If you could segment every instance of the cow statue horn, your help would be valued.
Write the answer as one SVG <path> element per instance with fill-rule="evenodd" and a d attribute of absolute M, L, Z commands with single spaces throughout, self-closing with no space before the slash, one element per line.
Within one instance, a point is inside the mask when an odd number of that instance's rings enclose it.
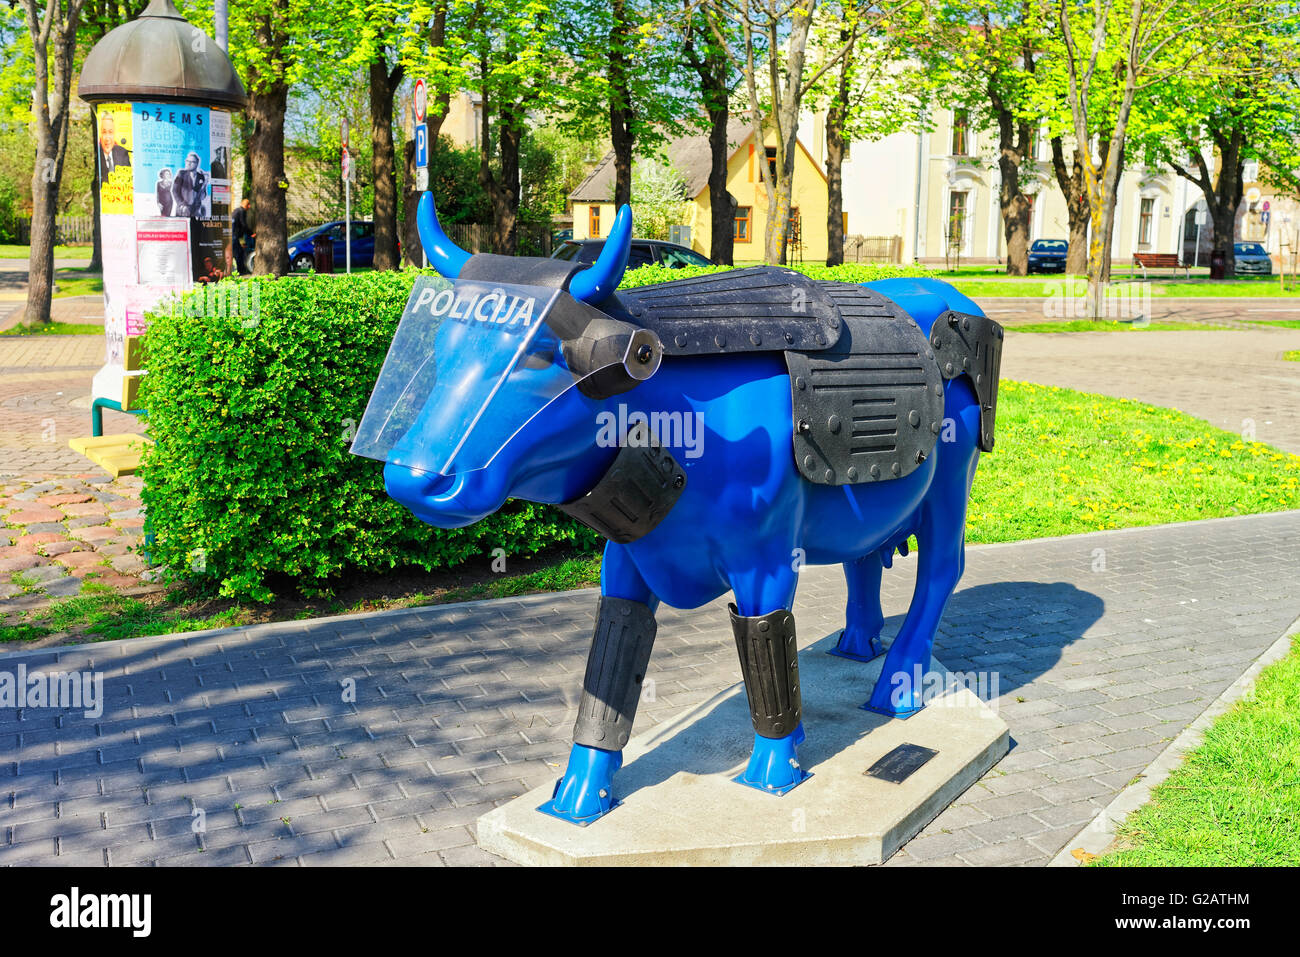
<path fill-rule="evenodd" d="M 630 207 L 625 204 L 620 208 L 600 254 L 592 266 L 572 278 L 568 290 L 575 299 L 593 304 L 601 302 L 610 296 L 619 285 L 627 266 L 632 234 L 632 215 Z M 472 255 L 454 244 L 447 236 L 438 222 L 434 201 L 430 191 L 425 191 L 419 201 L 417 220 L 421 244 L 430 263 L 442 277 L 456 279 Z"/>
<path fill-rule="evenodd" d="M 471 258 L 471 254 L 460 248 L 449 239 L 439 224 L 431 191 L 425 191 L 418 202 L 417 221 L 420 241 L 430 265 L 444 278 L 453 279 L 458 277 L 465 263 Z"/>
<path fill-rule="evenodd" d="M 624 204 L 619 210 L 599 256 L 590 268 L 576 275 L 571 279 L 568 290 L 575 299 L 592 304 L 600 303 L 613 294 L 621 282 L 628 263 L 632 233 L 632 215 L 630 206 Z"/>

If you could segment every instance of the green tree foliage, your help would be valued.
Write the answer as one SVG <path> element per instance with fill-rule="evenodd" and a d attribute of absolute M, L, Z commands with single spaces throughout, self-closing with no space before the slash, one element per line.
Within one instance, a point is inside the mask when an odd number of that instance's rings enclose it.
<path fill-rule="evenodd" d="M 636 232 L 639 237 L 668 240 L 671 226 L 681 222 L 685 200 L 685 183 L 683 175 L 667 161 L 655 158 L 642 158 L 634 162 L 631 190 L 631 199 L 636 215 Z"/>
<path fill-rule="evenodd" d="M 1263 179 L 1271 186 L 1294 195 L 1297 191 L 1296 169 L 1300 169 L 1300 91 L 1294 69 L 1300 58 L 1300 11 L 1288 0 L 1241 0 L 1234 10 L 1235 42 L 1220 49 L 1214 58 L 1198 62 L 1195 68 L 1174 72 L 1137 101 L 1136 152 L 1148 166 L 1169 168 L 1198 187 L 1204 195 L 1213 229 L 1213 248 L 1224 254 L 1229 274 L 1233 271 L 1236 215 L 1243 196 L 1245 163 L 1258 161 Z M 1199 29 L 1210 35 L 1223 28 L 1218 20 L 1206 20 Z M 1211 47 L 1214 40 L 1205 36 L 1196 39 L 1196 47 Z"/>
<path fill-rule="evenodd" d="M 608 136 L 614 151 L 615 183 L 613 200 L 618 206 L 628 202 L 632 191 L 633 154 L 651 154 L 699 116 L 700 103 L 681 83 L 682 51 L 674 25 L 684 16 L 679 0 L 566 0 L 556 8 L 562 19 L 562 51 L 568 66 L 557 108 L 564 112 L 567 128 L 592 136 Z"/>

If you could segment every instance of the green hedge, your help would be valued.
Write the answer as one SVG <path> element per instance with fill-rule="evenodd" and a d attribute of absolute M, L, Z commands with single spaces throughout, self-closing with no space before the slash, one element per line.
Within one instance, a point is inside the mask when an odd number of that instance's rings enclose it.
<path fill-rule="evenodd" d="M 411 271 L 231 280 L 189 292 L 174 309 L 152 313 L 147 341 L 150 362 L 141 390 L 155 444 L 146 452 L 141 472 L 153 541 L 150 557 L 176 575 L 203 582 L 225 596 L 265 601 L 295 587 L 307 595 L 327 591 L 341 576 L 413 566 L 428 570 L 453 566 L 503 547 L 507 555 L 530 555 L 555 544 L 594 549 L 600 543 L 596 535 L 555 509 L 514 500 L 497 514 L 467 529 L 437 530 L 423 524 L 385 494 L 380 463 L 350 455 L 347 440 L 360 419 L 417 272 Z M 925 275 L 922 270 L 852 265 L 843 267 L 801 267 L 813 276 L 858 281 L 902 274 Z M 629 273 L 625 285 L 636 285 L 710 271 L 645 268 Z"/>
<path fill-rule="evenodd" d="M 560 542 L 595 548 L 597 536 L 556 510 L 519 501 L 469 529 L 431 530 L 384 493 L 381 463 L 350 455 L 347 439 L 359 421 L 414 280 L 415 272 L 377 272 L 350 276 L 311 276 L 231 281 L 187 294 L 176 310 L 151 315 L 148 371 L 141 389 L 155 443 L 143 457 L 143 497 L 154 539 L 150 558 L 187 578 L 207 579 L 222 595 L 265 601 L 294 585 L 307 594 L 321 593 L 336 576 L 410 566 L 428 569 L 452 566 L 501 547 L 510 555 L 530 554 Z"/>

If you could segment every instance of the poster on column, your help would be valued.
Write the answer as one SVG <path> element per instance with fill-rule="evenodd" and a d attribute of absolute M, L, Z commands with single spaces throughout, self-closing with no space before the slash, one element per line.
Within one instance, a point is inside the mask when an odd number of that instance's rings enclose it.
<path fill-rule="evenodd" d="M 133 150 L 131 105 L 127 103 L 101 104 L 95 109 L 97 148 L 97 180 L 100 193 L 101 215 L 132 215 L 134 202 L 132 158 Z"/>
<path fill-rule="evenodd" d="M 135 215 L 200 219 L 211 216 L 211 168 L 209 108 L 185 104 L 136 103 L 133 112 L 135 147 Z"/>

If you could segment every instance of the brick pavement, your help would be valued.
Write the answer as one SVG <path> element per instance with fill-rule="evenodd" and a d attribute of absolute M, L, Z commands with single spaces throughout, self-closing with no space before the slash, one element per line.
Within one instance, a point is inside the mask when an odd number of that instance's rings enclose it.
<path fill-rule="evenodd" d="M 44 708 L 0 711 L 0 864 L 496 864 L 474 845 L 471 826 L 487 810 L 557 776 L 567 752 L 596 595 L 585 591 L 0 655 L 0 671 L 98 669 L 105 675 L 105 712 L 96 720 Z M 952 669 L 998 672 L 998 706 L 1011 727 L 1013 746 L 1007 757 L 888 864 L 1043 864 L 1298 617 L 1300 511 L 970 548 L 964 583 L 949 605 L 935 653 Z M 665 609 L 649 675 L 657 693 L 637 717 L 638 730 L 663 720 L 739 680 L 734 648 L 722 600 L 694 613 Z M 795 611 L 804 646 L 839 627 L 845 586 L 837 568 L 805 570 Z M 885 606 L 893 632 L 910 596 L 914 562 L 901 559 L 886 577 Z"/>

